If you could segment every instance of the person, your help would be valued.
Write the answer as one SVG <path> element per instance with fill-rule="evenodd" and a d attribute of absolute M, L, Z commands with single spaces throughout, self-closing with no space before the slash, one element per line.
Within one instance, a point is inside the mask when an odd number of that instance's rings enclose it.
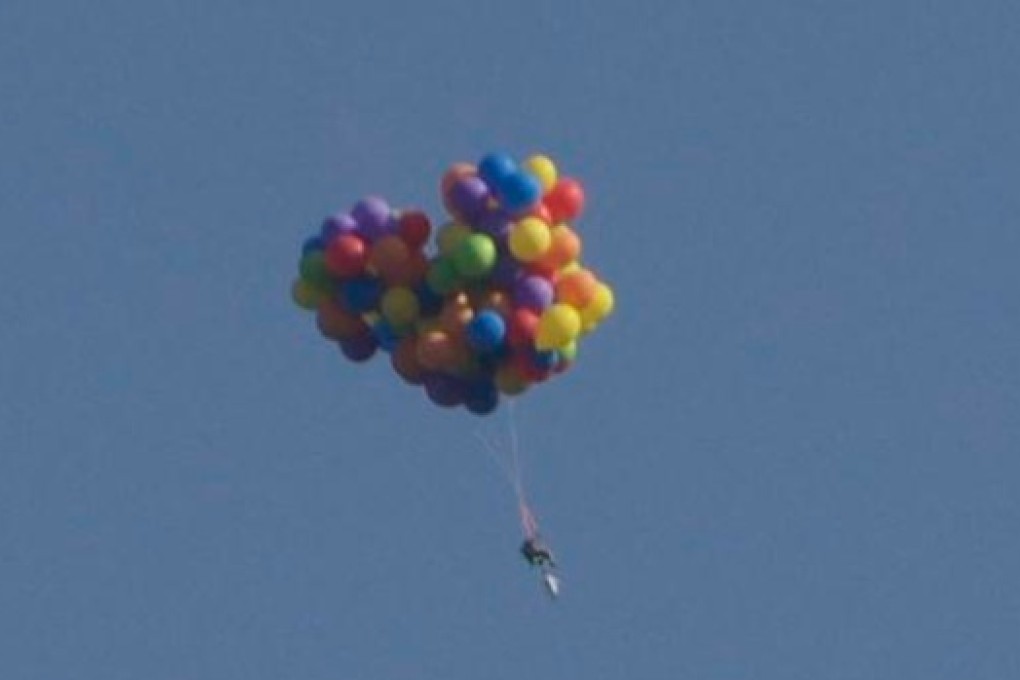
<path fill-rule="evenodd" d="M 549 548 L 537 537 L 530 537 L 525 540 L 522 545 L 520 550 L 525 559 L 531 566 L 540 567 L 555 567 L 555 560 Z"/>

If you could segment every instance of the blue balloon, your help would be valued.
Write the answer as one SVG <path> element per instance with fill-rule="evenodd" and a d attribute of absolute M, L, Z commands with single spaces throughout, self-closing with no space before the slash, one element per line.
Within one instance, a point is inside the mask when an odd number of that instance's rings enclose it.
<path fill-rule="evenodd" d="M 318 236 L 312 236 L 305 240 L 302 246 L 302 254 L 303 256 L 315 251 L 322 251 L 324 248 L 323 240 Z"/>
<path fill-rule="evenodd" d="M 434 291 L 424 281 L 414 288 L 417 296 L 421 315 L 426 317 L 438 314 L 444 305 L 445 298 Z"/>
<path fill-rule="evenodd" d="M 517 170 L 517 166 L 513 158 L 506 154 L 493 152 L 488 154 L 482 158 L 478 165 L 478 176 L 487 184 L 490 189 L 495 190 L 502 184 L 506 178 L 514 174 Z"/>
<path fill-rule="evenodd" d="M 468 411 L 477 415 L 487 415 L 495 411 L 499 403 L 499 392 L 493 383 L 488 381 L 480 381 L 468 385 L 465 392 L 464 399 L 464 404 Z"/>
<path fill-rule="evenodd" d="M 380 319 L 372 328 L 372 332 L 380 348 L 387 353 L 392 353 L 395 349 L 400 340 L 400 337 L 388 322 L 384 319 Z"/>
<path fill-rule="evenodd" d="M 542 351 L 532 350 L 530 357 L 532 362 L 535 367 L 542 371 L 550 371 L 554 369 L 559 362 L 559 353 L 554 350 Z"/>
<path fill-rule="evenodd" d="M 473 317 L 465 329 L 469 345 L 478 352 L 487 353 L 498 350 L 503 344 L 506 334 L 506 323 L 498 313 L 492 310 L 484 310 Z"/>
<path fill-rule="evenodd" d="M 375 310 L 378 306 L 382 295 L 382 283 L 378 280 L 364 277 L 360 277 L 344 282 L 341 286 L 341 299 L 348 309 L 356 313 L 364 313 Z"/>
<path fill-rule="evenodd" d="M 541 198 L 542 188 L 538 180 L 526 172 L 516 172 L 506 177 L 497 187 L 497 194 L 507 210 L 513 213 L 521 213 L 533 208 Z"/>

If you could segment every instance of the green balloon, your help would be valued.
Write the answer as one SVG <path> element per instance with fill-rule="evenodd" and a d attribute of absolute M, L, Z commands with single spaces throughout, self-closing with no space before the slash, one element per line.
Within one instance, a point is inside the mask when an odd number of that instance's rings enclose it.
<path fill-rule="evenodd" d="M 325 263 L 325 258 L 323 252 L 316 250 L 308 253 L 303 256 L 300 261 L 299 268 L 301 278 L 316 287 L 325 289 L 329 287 L 331 278 Z"/>
<path fill-rule="evenodd" d="M 452 255 L 453 264 L 458 272 L 466 278 L 482 278 L 491 272 L 496 262 L 497 252 L 494 242 L 487 234 L 474 233 L 462 240 L 456 247 Z"/>
<path fill-rule="evenodd" d="M 452 262 L 445 258 L 440 257 L 431 263 L 426 275 L 426 282 L 431 289 L 438 295 L 444 296 L 454 291 L 459 286 L 459 280 L 458 273 Z"/>

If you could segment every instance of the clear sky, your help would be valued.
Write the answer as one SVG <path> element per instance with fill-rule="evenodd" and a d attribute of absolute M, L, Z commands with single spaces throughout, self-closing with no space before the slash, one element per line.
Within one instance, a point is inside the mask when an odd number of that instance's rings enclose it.
<path fill-rule="evenodd" d="M 1020 7 L 1012 0 L 453 2 L 5 0 L 0 8 L 0 676 L 6 680 L 453 680 L 679 678 L 706 680 L 1003 680 L 1020 676 L 1020 236 L 1020 40 Z M 586 182 L 590 208 L 580 224 L 588 261 L 617 288 L 618 314 L 584 344 L 575 370 L 517 404 L 532 497 L 564 565 L 565 597 L 551 605 L 516 552 L 519 535 L 511 496 L 471 433 L 506 425 L 436 409 L 379 363 L 349 365 L 288 299 L 299 246 L 324 215 L 372 192 L 438 213 L 437 181 L 446 165 L 498 148 L 522 155 L 541 149 Z"/>

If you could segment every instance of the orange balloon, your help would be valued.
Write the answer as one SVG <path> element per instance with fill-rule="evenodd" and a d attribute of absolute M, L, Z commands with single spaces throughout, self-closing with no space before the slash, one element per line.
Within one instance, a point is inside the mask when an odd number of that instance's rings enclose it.
<path fill-rule="evenodd" d="M 367 326 L 361 318 L 349 312 L 331 300 L 326 300 L 320 304 L 317 310 L 316 323 L 322 335 L 330 339 L 339 340 L 357 337 L 367 332 Z"/>
<path fill-rule="evenodd" d="M 408 258 L 404 260 L 396 270 L 388 273 L 384 278 L 389 285 L 398 285 L 412 287 L 424 279 L 428 269 L 428 261 L 424 254 L 420 252 L 412 252 Z"/>
<path fill-rule="evenodd" d="M 557 302 L 562 302 L 580 310 L 588 306 L 594 298 L 598 283 L 597 279 L 589 270 L 581 269 L 560 276 L 555 285 L 555 295 Z"/>
<path fill-rule="evenodd" d="M 372 245 L 369 255 L 368 262 L 369 267 L 384 278 L 388 279 L 398 275 L 411 254 L 405 241 L 396 235 L 390 235 L 382 238 Z"/>
<path fill-rule="evenodd" d="M 459 337 L 463 335 L 465 328 L 474 315 L 468 296 L 463 293 L 459 293 L 446 302 L 440 314 L 440 325 L 445 332 L 452 337 Z"/>
<path fill-rule="evenodd" d="M 417 350 L 418 344 L 417 339 L 412 335 L 401 339 L 391 356 L 391 362 L 394 369 L 407 383 L 414 385 L 421 385 L 425 370 L 418 358 Z"/>
<path fill-rule="evenodd" d="M 416 345 L 416 358 L 422 367 L 435 371 L 445 370 L 454 364 L 456 356 L 456 349 L 450 337 L 444 331 L 430 331 L 418 337 Z"/>

